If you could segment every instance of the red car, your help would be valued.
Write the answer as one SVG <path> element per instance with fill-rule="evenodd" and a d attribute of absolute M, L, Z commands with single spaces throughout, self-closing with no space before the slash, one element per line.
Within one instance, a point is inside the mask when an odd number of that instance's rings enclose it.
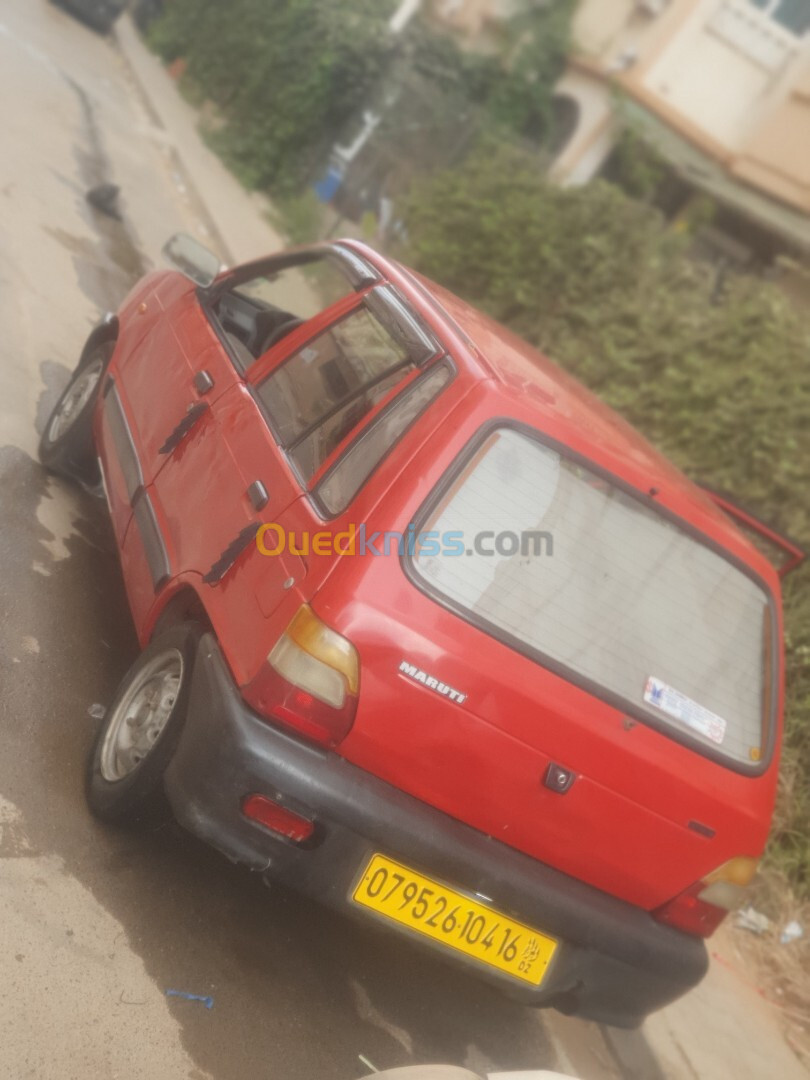
<path fill-rule="evenodd" d="M 738 527 L 765 528 L 691 483 L 614 413 L 528 345 L 461 300 L 356 242 L 305 248 L 226 272 L 191 239 L 177 237 L 166 249 L 180 270 L 150 274 L 92 335 L 41 439 L 42 461 L 106 493 L 141 652 L 101 725 L 89 766 L 87 797 L 96 816 L 117 823 L 171 810 L 182 825 L 232 858 L 345 911 L 400 932 L 495 984 L 514 998 L 620 1026 L 632 1026 L 697 983 L 707 967 L 705 940 L 743 893 L 766 843 L 776 787 L 783 700 L 782 621 L 778 573 Z M 802 553 L 784 541 L 793 564 Z"/>

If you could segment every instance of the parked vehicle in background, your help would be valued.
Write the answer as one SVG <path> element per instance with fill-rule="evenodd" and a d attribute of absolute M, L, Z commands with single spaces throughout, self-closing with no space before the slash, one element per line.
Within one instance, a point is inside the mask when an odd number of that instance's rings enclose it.
<path fill-rule="evenodd" d="M 117 19 L 127 6 L 129 0 L 50 0 L 54 5 L 62 7 L 78 17 L 82 21 L 100 33 L 106 33 L 110 31 Z"/>
<path fill-rule="evenodd" d="M 41 439 L 43 463 L 105 491 L 142 654 L 125 677 L 99 731 L 88 772 L 89 806 L 101 819 L 118 824 L 162 813 L 165 795 L 177 821 L 228 856 L 355 916 L 406 936 L 522 1001 L 629 1027 L 696 984 L 706 971 L 706 938 L 742 896 L 766 843 L 776 787 L 783 705 L 782 624 L 779 573 L 736 526 L 733 506 L 695 487 L 624 422 L 542 355 L 459 299 L 361 244 L 346 241 L 305 248 L 220 273 L 216 258 L 189 238 L 175 237 L 166 248 L 179 272 L 151 273 L 92 335 Z M 802 554 L 785 542 L 794 565 Z"/>

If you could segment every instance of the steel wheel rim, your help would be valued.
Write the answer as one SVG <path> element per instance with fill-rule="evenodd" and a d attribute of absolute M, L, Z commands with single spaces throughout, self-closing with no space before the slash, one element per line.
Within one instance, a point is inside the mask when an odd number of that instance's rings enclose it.
<path fill-rule="evenodd" d="M 71 382 L 60 401 L 49 424 L 48 433 L 48 442 L 55 443 L 67 433 L 84 410 L 94 393 L 100 380 L 104 364 L 103 360 L 99 359 L 92 362 Z"/>
<path fill-rule="evenodd" d="M 108 719 L 100 756 L 100 769 L 103 779 L 112 783 L 122 780 L 133 773 L 148 756 L 157 744 L 173 713 L 184 675 L 184 660 L 179 650 L 172 648 L 160 653 L 137 671 Z"/>

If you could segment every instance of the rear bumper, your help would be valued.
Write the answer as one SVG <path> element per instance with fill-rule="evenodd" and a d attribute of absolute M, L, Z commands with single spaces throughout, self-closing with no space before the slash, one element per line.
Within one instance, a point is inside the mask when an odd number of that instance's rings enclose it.
<path fill-rule="evenodd" d="M 705 943 L 657 923 L 647 913 L 558 872 L 482 834 L 394 788 L 338 756 L 303 743 L 268 725 L 244 705 L 213 637 L 203 637 L 195 669 L 187 725 L 166 776 L 167 793 L 179 823 L 230 857 L 360 919 L 365 915 L 348 897 L 360 871 L 375 850 L 384 853 L 427 875 L 444 880 L 463 891 L 492 898 L 495 907 L 559 939 L 562 944 L 540 989 L 533 989 L 445 949 L 439 951 L 448 961 L 463 965 L 520 1002 L 557 1007 L 564 1012 L 623 1027 L 637 1026 L 645 1015 L 683 994 L 702 979 L 708 963 Z M 318 822 L 317 834 L 307 847 L 298 847 L 272 835 L 240 814 L 243 795 L 256 792 L 270 795 Z M 434 950 L 438 947 L 404 929 L 414 943 Z"/>

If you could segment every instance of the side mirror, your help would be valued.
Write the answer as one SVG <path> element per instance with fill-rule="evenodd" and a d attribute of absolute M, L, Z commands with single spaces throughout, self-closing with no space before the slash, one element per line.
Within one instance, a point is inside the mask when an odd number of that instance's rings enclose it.
<path fill-rule="evenodd" d="M 200 287 L 207 288 L 212 284 L 220 272 L 222 265 L 218 256 L 187 234 L 179 233 L 174 235 L 168 240 L 163 249 L 163 255 L 175 268 Z"/>

